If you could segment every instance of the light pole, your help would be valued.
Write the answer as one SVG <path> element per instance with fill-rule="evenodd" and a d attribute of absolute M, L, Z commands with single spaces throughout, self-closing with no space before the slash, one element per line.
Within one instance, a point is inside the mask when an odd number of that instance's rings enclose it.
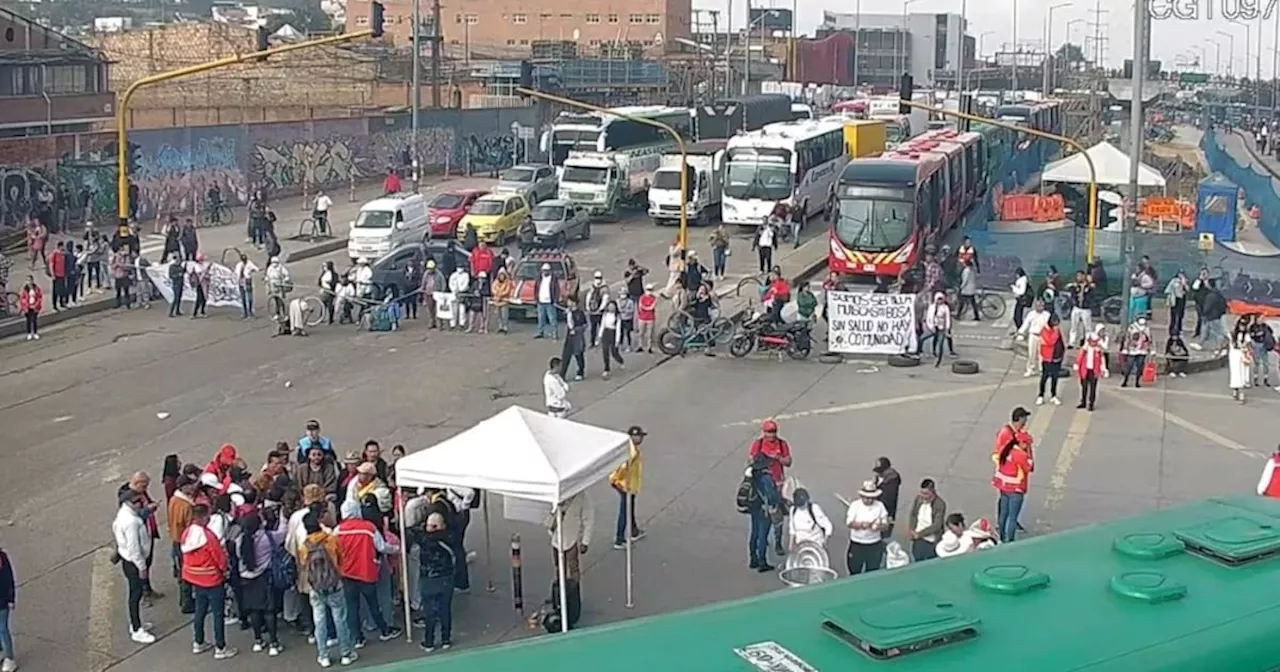
<path fill-rule="evenodd" d="M 1015 98 L 1018 88 L 1017 66 L 1018 44 L 1018 19 L 1017 14 L 1018 0 L 1012 0 L 1012 42 L 1013 58 L 1011 64 L 1011 91 Z"/>
<path fill-rule="evenodd" d="M 1064 2 L 1050 6 L 1047 12 L 1047 20 L 1045 26 L 1045 52 L 1043 64 L 1043 77 L 1042 94 L 1047 97 L 1051 89 L 1051 62 L 1053 50 L 1052 33 L 1053 12 L 1058 9 L 1070 7 L 1072 3 L 1068 2 Z"/>
<path fill-rule="evenodd" d="M 1214 74 L 1218 76 L 1222 76 L 1221 63 L 1221 44 L 1217 41 L 1211 38 L 1205 38 L 1205 41 L 1211 44 L 1215 47 L 1215 63 Z"/>
<path fill-rule="evenodd" d="M 744 31 L 744 73 L 742 87 L 742 95 L 748 95 L 749 91 L 750 69 L 751 54 L 750 51 L 750 37 L 752 29 L 755 25 L 760 23 L 767 17 L 776 16 L 777 12 L 773 9 L 763 13 L 754 20 L 750 20 L 750 5 L 748 2 L 748 22 Z M 762 39 L 762 56 L 763 54 L 763 37 Z"/>
<path fill-rule="evenodd" d="M 411 102 L 412 106 L 411 115 L 411 153 L 410 153 L 412 177 L 416 192 L 419 185 L 419 165 L 418 148 L 419 126 L 419 112 L 421 105 L 421 51 L 420 47 L 421 31 L 421 4 L 423 0 L 414 0 L 412 22 L 412 84 L 413 90 Z"/>
<path fill-rule="evenodd" d="M 1250 26 L 1238 20 L 1230 20 L 1229 22 L 1241 26 L 1245 29 L 1246 43 L 1246 51 L 1244 57 L 1244 76 L 1247 80 L 1249 72 L 1249 56 L 1253 54 L 1252 41 Z M 1252 83 L 1255 91 L 1255 107 L 1260 106 L 1260 88 L 1259 83 L 1261 80 L 1261 31 L 1259 25 L 1258 35 L 1259 47 L 1254 78 Z"/>
<path fill-rule="evenodd" d="M 1222 30 L 1218 30 L 1216 33 L 1229 39 L 1228 59 L 1226 71 L 1227 76 L 1229 77 L 1233 75 L 1234 48 L 1234 35 Z"/>
<path fill-rule="evenodd" d="M 1147 25 L 1147 2 L 1139 0 L 1134 3 L 1134 42 L 1130 128 L 1131 138 L 1130 142 L 1129 191 L 1130 210 L 1125 213 L 1125 219 L 1122 224 L 1120 257 L 1124 273 L 1129 273 L 1134 252 L 1131 248 L 1138 209 L 1140 192 L 1138 180 L 1142 157 L 1142 145 L 1144 137 L 1143 86 L 1148 57 L 1146 37 Z M 1131 290 L 1130 283 L 1124 282 L 1122 286 L 1122 325 L 1128 325 L 1135 316 L 1130 314 L 1130 304 Z"/>
<path fill-rule="evenodd" d="M 957 56 L 955 68 L 955 73 L 956 91 L 961 94 L 964 90 L 963 82 L 964 66 L 964 52 L 965 36 L 967 32 L 967 0 L 962 0 L 961 5 L 961 12 L 959 30 L 959 38 L 957 41 Z"/>
<path fill-rule="evenodd" d="M 1074 25 L 1088 22 L 1084 19 L 1077 18 L 1079 19 L 1073 19 L 1068 21 L 1065 28 L 1066 30 L 1066 38 L 1065 43 L 1069 45 L 1073 44 L 1071 40 L 1071 30 Z M 1083 48 L 1081 45 L 1081 54 L 1083 54 Z M 1068 60 L 1067 65 L 1072 64 Z"/>
<path fill-rule="evenodd" d="M 901 54 L 901 67 L 899 75 L 906 73 L 908 68 L 908 54 L 909 50 L 907 42 L 908 30 L 908 7 L 912 4 L 921 0 L 904 0 L 903 5 L 901 32 L 899 36 L 899 43 Z"/>

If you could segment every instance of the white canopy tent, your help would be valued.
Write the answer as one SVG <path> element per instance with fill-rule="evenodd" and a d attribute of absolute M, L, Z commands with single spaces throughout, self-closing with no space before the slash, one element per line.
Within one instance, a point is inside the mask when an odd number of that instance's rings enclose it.
<path fill-rule="evenodd" d="M 1129 156 L 1108 142 L 1104 141 L 1088 149 L 1085 153 L 1092 160 L 1097 173 L 1096 182 L 1101 185 L 1123 185 L 1128 183 L 1131 162 Z M 1057 182 L 1062 183 L 1085 184 L 1090 183 L 1090 171 L 1088 161 L 1083 154 L 1078 153 L 1050 163 L 1044 169 L 1041 175 L 1041 183 Z M 1138 168 L 1138 181 L 1140 187 L 1158 187 L 1162 189 L 1166 186 L 1166 181 L 1160 173 L 1146 164 L 1140 164 Z"/>
<path fill-rule="evenodd" d="M 630 458 L 629 436 L 624 433 L 553 417 L 518 406 L 511 407 L 434 446 L 403 457 L 396 464 L 396 485 L 400 488 L 475 488 L 493 494 L 549 504 L 563 523 L 563 503 L 609 475 L 611 471 Z M 558 569 L 562 622 L 566 630 L 569 623 L 563 549 Z M 488 512 L 489 506 L 487 499 L 483 507 L 488 567 L 493 567 Z M 627 605 L 632 605 L 631 543 L 627 541 Z M 563 524 L 556 524 L 557 533 L 562 534 Z"/>

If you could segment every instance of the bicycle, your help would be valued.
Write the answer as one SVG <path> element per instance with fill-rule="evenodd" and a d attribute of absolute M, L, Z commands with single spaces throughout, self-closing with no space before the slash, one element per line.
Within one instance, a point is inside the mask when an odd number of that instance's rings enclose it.
<path fill-rule="evenodd" d="M 302 324 L 306 327 L 315 327 L 322 323 L 326 317 L 324 305 L 320 297 L 312 295 L 302 298 Z M 278 293 L 272 293 L 268 300 L 269 310 L 272 316 L 273 321 L 279 323 L 289 320 L 288 305 L 285 301 L 285 295 Z"/>
<path fill-rule="evenodd" d="M 759 274 L 748 276 L 739 280 L 735 288 L 735 297 L 742 298 L 744 290 L 749 288 L 751 291 L 747 294 L 748 306 L 754 301 L 763 301 L 763 298 L 768 288 L 768 273 L 759 273 Z"/>
<path fill-rule="evenodd" d="M 996 320 L 1004 316 L 1007 306 L 1004 297 L 994 292 L 983 290 L 979 290 L 975 297 L 979 312 L 985 320 Z M 952 288 L 946 291 L 948 304 L 954 314 L 959 314 L 960 298 L 958 292 Z"/>
<path fill-rule="evenodd" d="M 671 356 L 683 355 L 689 350 L 707 349 L 731 337 L 733 332 L 732 324 L 726 319 L 720 318 L 724 321 L 715 320 L 701 325 L 686 334 L 682 334 L 668 329 L 663 329 L 658 336 L 659 349 L 665 354 Z"/>
<path fill-rule="evenodd" d="M 330 236 L 326 232 L 320 221 L 311 217 L 303 219 L 300 224 L 297 236 L 297 239 L 306 239 L 313 243 Z"/>
<path fill-rule="evenodd" d="M 666 330 L 686 337 L 693 331 L 692 327 L 695 323 L 693 316 L 685 311 L 675 311 L 667 320 Z M 727 318 L 716 315 L 707 326 L 715 328 L 717 332 L 722 334 L 722 339 L 726 342 L 733 332 L 734 324 Z"/>
<path fill-rule="evenodd" d="M 228 224 L 232 221 L 232 212 L 230 207 L 225 201 L 207 206 L 203 214 L 203 225 L 208 226 L 222 226 Z"/>

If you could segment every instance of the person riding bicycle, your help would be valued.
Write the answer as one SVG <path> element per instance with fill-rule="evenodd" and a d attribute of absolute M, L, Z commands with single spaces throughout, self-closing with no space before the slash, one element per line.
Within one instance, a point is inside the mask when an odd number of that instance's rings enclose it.
<path fill-rule="evenodd" d="M 277 297 L 286 305 L 287 296 L 293 289 L 293 284 L 288 270 L 278 257 L 272 257 L 266 270 L 265 275 L 269 297 Z"/>
<path fill-rule="evenodd" d="M 206 215 L 212 217 L 223 207 L 224 203 L 222 193 L 218 185 L 215 182 L 207 191 L 206 196 L 205 209 Z"/>
<path fill-rule="evenodd" d="M 328 217 L 328 213 L 333 204 L 332 199 L 321 190 L 317 192 L 313 207 L 312 217 L 315 223 L 319 235 L 328 235 L 328 230 L 329 224 Z"/>

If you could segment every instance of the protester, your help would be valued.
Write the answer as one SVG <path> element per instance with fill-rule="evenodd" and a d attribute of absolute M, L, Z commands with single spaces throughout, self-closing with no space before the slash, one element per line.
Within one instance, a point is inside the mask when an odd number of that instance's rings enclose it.
<path fill-rule="evenodd" d="M 544 400 L 547 412 L 553 418 L 563 418 L 567 416 L 571 409 L 568 395 L 569 391 L 569 386 L 562 376 L 563 360 L 559 357 L 552 357 L 548 363 L 548 369 L 544 374 L 543 380 Z"/>
<path fill-rule="evenodd" d="M 1105 352 L 1100 345 L 1098 336 L 1090 333 L 1084 346 L 1076 355 L 1076 367 L 1081 389 L 1080 400 L 1077 408 L 1093 411 L 1096 403 L 1098 379 L 1109 376 L 1106 361 Z"/>
<path fill-rule="evenodd" d="M 323 669 L 331 666 L 330 650 L 336 641 L 341 656 L 340 663 L 345 666 L 350 665 L 358 659 L 356 648 L 356 634 L 352 629 L 339 568 L 345 561 L 342 548 L 337 537 L 323 528 L 320 517 L 313 511 L 307 511 L 302 520 L 302 529 L 305 536 L 297 551 L 300 590 L 308 594 L 315 628 L 313 638 L 318 650 L 317 662 Z"/>
<path fill-rule="evenodd" d="M 1045 302 L 1037 297 L 1032 304 L 1032 310 L 1026 317 L 1017 333 L 1026 337 L 1027 355 L 1027 363 L 1024 376 L 1028 378 L 1041 373 L 1041 336 L 1052 316 L 1045 308 Z"/>
<path fill-rule="evenodd" d="M 893 529 L 896 521 L 901 483 L 901 477 L 897 470 L 893 468 L 890 459 L 882 456 L 876 460 L 872 470 L 875 475 L 874 479 L 876 488 L 882 492 L 880 500 L 884 505 L 888 513 L 889 525 L 885 533 L 886 538 L 892 536 Z"/>
<path fill-rule="evenodd" d="M 542 338 L 547 337 L 558 340 L 558 331 L 557 322 L 560 305 L 560 282 L 552 275 L 551 266 L 547 263 L 542 263 L 539 277 L 535 282 L 535 296 L 537 308 L 537 328 L 534 338 Z"/>
<path fill-rule="evenodd" d="M 622 338 L 622 324 L 617 302 L 612 300 L 608 300 L 599 316 L 594 328 L 598 329 L 598 334 L 593 335 L 593 339 L 597 339 L 600 345 L 603 362 L 603 378 L 608 379 L 611 372 L 611 365 L 615 360 L 620 369 L 625 369 L 625 363 L 619 351 Z"/>
<path fill-rule="evenodd" d="M 940 541 L 947 515 L 946 502 L 937 494 L 934 480 L 925 478 L 921 483 L 919 491 L 913 501 L 908 520 L 908 538 L 911 543 L 912 558 L 917 562 L 937 557 L 936 546 Z"/>
<path fill-rule="evenodd" d="M 176 489 L 167 506 L 167 529 L 171 543 L 171 559 L 173 563 L 175 579 L 178 579 L 180 613 L 191 614 L 194 610 L 192 585 L 182 579 L 182 559 L 181 542 L 183 534 L 194 518 L 194 497 L 199 482 L 181 474 L 176 481 Z"/>
<path fill-rule="evenodd" d="M 207 652 L 210 648 L 205 639 L 205 623 L 207 617 L 211 617 L 214 640 L 214 659 L 221 660 L 233 657 L 238 651 L 227 646 L 225 628 L 227 619 L 225 615 L 226 593 L 225 579 L 229 570 L 229 560 L 220 538 L 210 526 L 211 516 L 209 509 L 203 505 L 197 505 L 192 512 L 193 518 L 183 535 L 181 542 L 183 580 L 192 586 L 194 595 L 193 638 L 192 652 L 197 655 Z"/>
<path fill-rule="evenodd" d="M 314 445 L 318 446 L 326 455 L 326 459 L 333 460 L 337 458 L 333 443 L 328 437 L 322 435 L 319 421 L 313 419 L 306 422 L 304 435 L 299 438 L 297 448 L 297 462 L 302 463 L 306 461 L 309 450 Z"/>
<path fill-rule="evenodd" d="M 1013 321 L 1014 333 L 1019 333 L 1023 327 L 1026 309 L 1030 306 L 1032 297 L 1029 286 L 1029 280 L 1024 269 L 1019 266 L 1014 271 L 1015 279 L 1011 286 L 1014 304 Z"/>
<path fill-rule="evenodd" d="M 815 544 L 821 547 L 825 550 L 827 542 L 834 530 L 832 523 L 819 505 L 813 502 L 810 494 L 806 488 L 797 488 L 792 494 L 792 502 L 791 513 L 789 517 L 789 536 L 793 544 L 793 549 L 797 545 L 806 543 Z"/>
<path fill-rule="evenodd" d="M 738 512 L 749 515 L 750 527 L 748 542 L 749 567 L 763 573 L 771 571 L 775 568 L 768 563 L 767 555 L 769 530 L 774 524 L 774 517 L 780 518 L 781 496 L 770 468 L 773 462 L 761 452 L 751 458 L 737 493 L 736 501 Z"/>
<path fill-rule="evenodd" d="M 1245 395 L 1244 388 L 1250 383 L 1253 360 L 1252 340 L 1249 334 L 1249 322 L 1246 316 L 1237 320 L 1228 341 L 1228 384 L 1232 392 L 1232 397 L 1241 403 L 1245 403 Z"/>
<path fill-rule="evenodd" d="M 1050 401 L 1055 405 L 1061 405 L 1058 395 L 1058 383 L 1065 354 L 1065 343 L 1059 325 L 1058 317 L 1050 316 L 1047 323 L 1040 333 L 1038 356 L 1041 362 L 1040 368 L 1041 372 L 1035 404 L 1043 406 L 1047 382 L 1051 396 Z"/>
<path fill-rule="evenodd" d="M 423 615 L 423 634 L 420 647 L 424 652 L 431 653 L 436 649 L 436 627 L 438 623 L 440 636 L 439 647 L 447 651 L 452 645 L 452 601 L 454 590 L 454 572 L 457 561 L 454 548 L 449 542 L 445 516 L 438 513 L 433 513 L 426 517 L 425 525 L 407 528 L 409 537 L 407 542 L 418 549 L 418 597 Z"/>
<path fill-rule="evenodd" d="M 1280 465 L 1280 447 L 1279 447 L 1266 462 L 1256 489 L 1258 495 L 1273 498 L 1280 498 L 1280 469 L 1276 468 Z"/>
<path fill-rule="evenodd" d="M 644 537 L 645 533 L 636 522 L 636 498 L 642 487 L 643 463 L 640 447 L 647 434 L 640 426 L 632 426 L 628 430 L 630 452 L 628 460 L 618 467 L 610 474 L 609 483 L 619 495 L 619 504 L 616 522 L 614 548 L 621 550 L 626 548 L 627 536 L 627 523 L 630 522 L 630 540 L 634 542 Z"/>
<path fill-rule="evenodd" d="M 1252 369 L 1252 382 L 1254 387 L 1272 387 L 1271 376 L 1272 371 L 1271 356 L 1277 345 L 1275 334 L 1269 324 L 1262 318 L 1261 314 L 1253 313 L 1248 329 L 1251 341 Z"/>
<path fill-rule="evenodd" d="M 24 317 L 26 333 L 26 340 L 36 340 L 40 339 L 39 328 L 39 316 L 43 308 L 43 293 L 33 276 L 29 275 L 19 295 L 19 308 Z"/>
<path fill-rule="evenodd" d="M 953 513 L 948 516 L 946 523 L 946 530 L 936 549 L 937 558 L 945 558 L 994 547 L 997 543 L 994 533 L 989 522 L 982 517 L 966 528 L 964 516 L 959 513 Z"/>
<path fill-rule="evenodd" d="M 372 462 L 364 461 L 362 456 L 362 462 L 356 469 L 356 478 L 349 482 L 345 491 L 344 506 L 348 503 L 360 504 L 364 496 L 371 494 L 376 498 L 378 506 L 384 514 L 391 511 L 392 499 L 390 490 L 383 479 L 378 476 L 378 466 Z M 374 441 L 374 446 L 378 445 Z"/>
<path fill-rule="evenodd" d="M 499 267 L 491 287 L 491 298 L 493 311 L 498 315 L 498 324 L 497 329 L 498 333 L 505 334 L 509 332 L 509 306 L 514 294 L 515 286 L 511 279 L 510 275 L 505 267 Z"/>
<path fill-rule="evenodd" d="M 159 505 L 149 494 L 150 477 L 144 472 L 136 472 L 127 483 L 123 484 L 118 491 L 118 495 L 132 494 L 140 499 L 142 504 L 139 513 L 147 527 L 147 535 L 143 541 L 148 546 L 146 554 L 147 564 L 143 580 L 144 592 L 143 599 L 147 607 L 152 606 L 153 601 L 164 597 L 163 593 L 159 593 L 153 589 L 150 578 L 151 564 L 154 558 L 154 550 L 155 540 L 160 537 L 156 513 Z"/>
<path fill-rule="evenodd" d="M 932 352 L 935 356 L 935 368 L 940 366 L 944 352 L 944 345 L 950 348 L 951 354 L 955 357 L 952 335 L 952 316 L 944 293 L 938 291 L 934 296 L 934 302 L 929 307 L 924 320 L 924 332 L 917 348 L 917 355 L 923 355 L 925 341 L 932 339 Z"/>
<path fill-rule="evenodd" d="M 1145 317 L 1138 317 L 1129 327 L 1125 333 L 1122 353 L 1125 357 L 1125 364 L 1121 387 L 1128 387 L 1130 377 L 1134 377 L 1134 386 L 1140 389 L 1147 357 L 1150 353 L 1152 340 L 1151 333 Z"/>
<path fill-rule="evenodd" d="M 851 576 L 880 569 L 884 556 L 884 547 L 883 534 L 891 527 L 890 514 L 879 499 L 883 492 L 876 487 L 874 479 L 864 482 L 858 493 L 858 498 L 849 504 L 845 521 L 850 533 L 850 541 L 846 556 L 847 567 Z"/>
<path fill-rule="evenodd" d="M 0 672 L 14 672 L 18 669 L 17 654 L 14 645 L 11 627 L 11 619 L 16 603 L 16 587 L 15 574 L 9 557 L 4 550 L 0 548 L 0 653 Z"/>
<path fill-rule="evenodd" d="M 785 480 L 785 469 L 790 468 L 793 463 L 790 447 L 787 442 L 778 435 L 778 422 L 769 418 L 761 424 L 761 435 L 750 444 L 748 459 L 753 463 L 762 459 L 768 472 L 773 479 L 774 489 L 781 495 Z M 780 520 L 776 520 L 773 526 L 775 535 L 775 552 L 781 555 L 786 553 L 783 547 L 783 528 Z"/>
<path fill-rule="evenodd" d="M 1182 332 L 1188 296 L 1191 292 L 1191 287 L 1184 272 L 1180 269 L 1166 286 L 1164 291 L 1166 302 L 1170 312 L 1169 331 L 1170 335 L 1180 335 Z"/>
<path fill-rule="evenodd" d="M 570 580 L 581 581 L 580 556 L 586 554 L 593 534 L 595 521 L 593 504 L 585 490 L 565 500 L 548 518 L 546 524 L 548 530 L 555 566 L 558 572 L 563 551 L 565 576 Z M 559 522 L 562 518 L 565 524 L 562 529 Z"/>
<path fill-rule="evenodd" d="M 1189 359 L 1189 351 L 1187 346 L 1180 335 L 1171 334 L 1166 343 L 1164 352 L 1168 365 L 1169 377 L 1186 377 L 1186 371 Z"/>
<path fill-rule="evenodd" d="M 638 326 L 638 337 L 637 350 L 643 350 L 650 354 L 654 353 L 653 348 L 658 300 L 658 296 L 654 293 L 655 285 L 651 283 L 645 285 L 643 294 L 638 299 L 636 305 L 636 314 Z"/>
<path fill-rule="evenodd" d="M 240 581 L 240 607 L 246 614 L 254 635 L 253 652 L 261 652 L 266 650 L 269 656 L 278 656 L 282 649 L 278 639 L 277 624 L 277 606 L 272 599 L 271 580 L 271 569 L 276 543 L 272 533 L 263 528 L 262 519 L 255 512 L 240 518 L 241 534 L 237 549 L 238 570 Z"/>
<path fill-rule="evenodd" d="M 566 314 L 566 337 L 562 346 L 560 375 L 563 379 L 567 375 L 571 359 L 576 365 L 575 381 L 581 381 L 585 376 L 585 353 L 588 343 L 589 319 L 587 315 L 573 298 L 568 298 L 567 303 Z"/>
<path fill-rule="evenodd" d="M 389 545 L 374 523 L 364 518 L 359 502 L 349 499 L 341 507 L 342 520 L 335 531 L 341 551 L 339 570 L 342 577 L 343 592 L 346 602 L 348 626 L 355 635 L 357 648 L 362 648 L 364 639 L 361 626 L 360 609 L 362 602 L 369 610 L 369 614 L 378 628 L 380 641 L 388 641 L 399 636 L 401 631 L 385 620 L 378 601 L 377 586 L 383 556 L 397 552 L 399 548 Z M 373 475 L 373 466 L 367 463 L 360 466 L 369 469 L 361 475 Z"/>
<path fill-rule="evenodd" d="M 141 618 L 141 603 L 144 595 L 151 553 L 150 532 L 141 514 L 145 506 L 142 496 L 127 487 L 119 495 L 119 506 L 112 528 L 116 549 L 116 555 L 127 583 L 127 602 L 131 640 L 144 645 L 154 643 L 156 638 Z"/>
<path fill-rule="evenodd" d="M 1028 488 L 1029 476 L 1035 468 L 1029 445 L 1020 443 L 1020 438 L 1015 434 L 997 455 L 997 466 L 992 482 L 999 494 L 997 525 L 1001 542 L 1012 542 L 1015 538 L 1018 526 L 1018 520 Z"/>

